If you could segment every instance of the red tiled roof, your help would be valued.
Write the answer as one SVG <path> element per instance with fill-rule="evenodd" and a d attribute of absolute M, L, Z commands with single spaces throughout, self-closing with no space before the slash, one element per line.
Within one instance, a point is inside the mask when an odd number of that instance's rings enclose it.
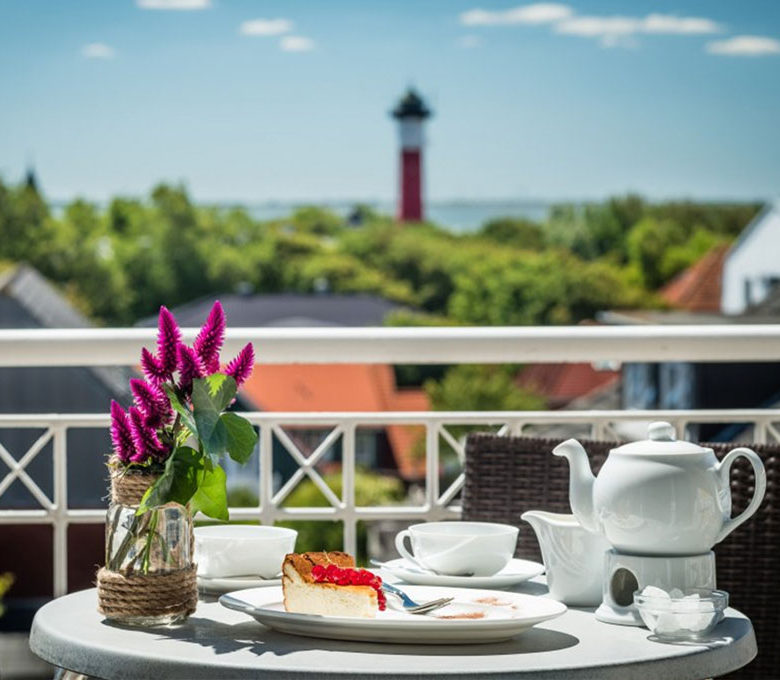
<path fill-rule="evenodd" d="M 274 365 L 256 365 L 253 373 L 242 389 L 250 400 L 263 411 L 289 412 L 358 411 L 374 412 L 393 411 L 426 411 L 430 409 L 427 396 L 421 389 L 397 389 L 393 367 L 386 364 L 308 364 Z M 416 454 L 415 448 L 420 435 L 419 428 L 393 424 L 385 429 L 400 475 L 406 479 L 419 479 L 425 475 L 425 458 Z"/>
<path fill-rule="evenodd" d="M 729 246 L 725 244 L 716 247 L 711 250 L 699 260 L 675 277 L 661 289 L 660 294 L 665 301 L 674 307 L 688 311 L 705 312 L 719 312 L 721 304 L 721 285 L 723 265 Z"/>
<path fill-rule="evenodd" d="M 550 407 L 556 408 L 564 405 L 573 399 L 586 395 L 606 387 L 619 380 L 620 375 L 619 371 L 605 370 L 596 370 L 591 363 L 558 363 L 554 364 L 535 364 L 527 366 L 520 374 L 517 381 L 520 387 L 531 390 L 546 398 Z"/>

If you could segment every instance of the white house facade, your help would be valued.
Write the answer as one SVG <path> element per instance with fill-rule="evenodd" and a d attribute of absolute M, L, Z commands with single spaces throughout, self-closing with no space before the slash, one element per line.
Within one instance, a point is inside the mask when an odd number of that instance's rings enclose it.
<path fill-rule="evenodd" d="M 780 200 L 776 200 L 765 207 L 746 228 L 726 256 L 723 267 L 722 278 L 721 311 L 725 314 L 741 314 L 749 307 L 763 301 L 772 289 L 780 283 Z"/>

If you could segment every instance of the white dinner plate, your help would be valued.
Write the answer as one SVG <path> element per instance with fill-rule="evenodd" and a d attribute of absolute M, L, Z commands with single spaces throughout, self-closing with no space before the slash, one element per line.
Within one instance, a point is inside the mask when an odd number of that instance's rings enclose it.
<path fill-rule="evenodd" d="M 395 597 L 388 594 L 388 610 L 378 612 L 376 618 L 350 618 L 288 613 L 284 609 L 282 588 L 261 588 L 226 594 L 219 599 L 222 605 L 248 614 L 267 627 L 286 633 L 308 637 L 389 643 L 441 644 L 488 643 L 511 638 L 537 624 L 557 617 L 566 612 L 566 606 L 554 600 L 523 594 L 470 589 L 421 586 L 408 586 L 403 590 L 420 603 L 447 596 L 455 597 L 455 601 L 446 607 L 425 615 L 413 615 L 396 608 Z"/>
<path fill-rule="evenodd" d="M 209 593 L 218 594 L 223 594 L 243 589 L 258 588 L 281 585 L 281 578 L 273 579 L 264 579 L 260 577 L 249 577 L 209 578 L 197 575 L 197 583 L 199 590 Z"/>
<path fill-rule="evenodd" d="M 405 559 L 401 558 L 387 562 L 383 566 L 389 573 L 407 583 L 417 585 L 458 587 L 459 588 L 480 588 L 501 589 L 510 587 L 537 576 L 544 572 L 544 566 L 536 562 L 519 559 L 512 559 L 506 567 L 495 575 L 482 577 L 474 576 L 455 576 L 427 573 L 408 563 Z"/>

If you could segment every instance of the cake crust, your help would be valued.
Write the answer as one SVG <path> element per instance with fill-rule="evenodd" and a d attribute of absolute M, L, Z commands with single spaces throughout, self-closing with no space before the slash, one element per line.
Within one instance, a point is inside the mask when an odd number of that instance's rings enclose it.
<path fill-rule="evenodd" d="M 288 566 L 293 568 L 306 582 L 311 583 L 315 582 L 312 576 L 312 570 L 315 565 L 327 566 L 333 564 L 340 568 L 355 568 L 355 559 L 348 554 L 340 551 L 331 551 L 329 552 L 317 552 L 295 553 L 287 554 L 283 564 L 283 573 Z"/>

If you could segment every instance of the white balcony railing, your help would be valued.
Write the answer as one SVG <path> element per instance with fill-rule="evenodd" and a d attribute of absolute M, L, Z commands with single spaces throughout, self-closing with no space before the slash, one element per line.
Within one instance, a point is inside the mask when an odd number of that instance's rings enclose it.
<path fill-rule="evenodd" d="M 753 409 L 749 410 L 644 411 L 409 412 L 359 413 L 246 413 L 261 433 L 257 507 L 231 508 L 233 519 L 253 519 L 269 524 L 283 519 L 342 521 L 345 550 L 355 551 L 358 522 L 386 519 L 424 521 L 458 516 L 459 508 L 455 502 L 464 480 L 461 473 L 445 488 L 440 488 L 441 444 L 445 443 L 463 463 L 463 444 L 450 431 L 456 426 L 477 425 L 516 435 L 544 425 L 578 425 L 586 436 L 619 438 L 615 430 L 628 423 L 662 419 L 672 421 L 681 437 L 690 425 L 706 423 L 735 423 L 751 425 L 754 442 L 780 441 L 780 410 Z M 229 353 L 248 340 L 255 342 L 259 361 L 278 363 L 530 363 L 548 361 L 780 361 L 780 325 L 762 326 L 391 329 L 233 329 L 225 349 Z M 53 526 L 53 576 L 55 596 L 67 590 L 67 529 L 70 524 L 101 524 L 106 510 L 69 508 L 68 502 L 67 469 L 70 462 L 67 447 L 68 431 L 80 428 L 107 428 L 107 414 L 1 414 L 0 427 L 43 431 L 28 451 L 14 456 L 0 445 L 0 459 L 10 470 L 0 482 L 0 497 L 17 478 L 40 504 L 40 508 L 25 510 L 0 510 L 0 524 L 48 524 Z M 389 425 L 417 426 L 425 429 L 425 485 L 423 497 L 419 505 L 357 507 L 354 492 L 358 428 Z M 153 344 L 154 331 L 133 329 L 77 330 L 0 330 L 0 366 L 44 366 L 129 365 L 135 362 L 143 345 Z M 335 495 L 314 467 L 339 438 L 342 446 L 342 497 Z M 51 442 L 53 466 L 53 498 L 49 498 L 27 473 L 26 467 Z M 286 497 L 304 478 L 310 478 L 329 502 L 328 507 L 283 507 Z M 275 439 L 288 451 L 299 468 L 280 489 L 274 489 L 272 444 Z M 286 428 L 318 428 L 328 432 L 313 454 L 305 456 L 288 435 Z M 195 337 L 192 328 L 185 337 Z"/>

